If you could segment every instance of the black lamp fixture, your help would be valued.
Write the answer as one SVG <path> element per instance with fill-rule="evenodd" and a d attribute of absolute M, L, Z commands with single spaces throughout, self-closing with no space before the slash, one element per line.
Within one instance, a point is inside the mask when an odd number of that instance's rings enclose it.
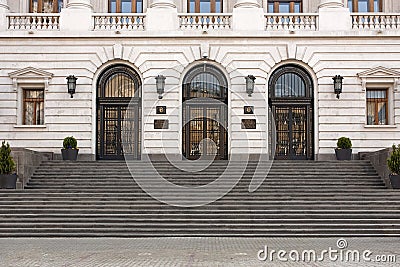
<path fill-rule="evenodd" d="M 70 75 L 66 78 L 67 80 L 68 92 L 71 96 L 71 98 L 73 98 L 73 94 L 75 94 L 76 86 L 76 80 L 79 79 L 74 76 L 75 75 Z"/>
<path fill-rule="evenodd" d="M 334 82 L 334 92 L 337 96 L 337 99 L 339 99 L 339 95 L 342 93 L 343 77 L 339 75 L 336 75 L 332 78 Z"/>
<path fill-rule="evenodd" d="M 255 76 L 251 75 L 249 75 L 245 77 L 246 83 L 246 93 L 247 93 L 250 98 L 251 96 L 254 91 L 255 79 L 256 79 Z"/>
<path fill-rule="evenodd" d="M 162 75 L 159 75 L 155 77 L 156 81 L 156 83 L 157 93 L 159 94 L 158 98 L 161 99 L 163 98 L 162 94 L 164 93 L 165 85 L 165 81 L 166 77 Z"/>

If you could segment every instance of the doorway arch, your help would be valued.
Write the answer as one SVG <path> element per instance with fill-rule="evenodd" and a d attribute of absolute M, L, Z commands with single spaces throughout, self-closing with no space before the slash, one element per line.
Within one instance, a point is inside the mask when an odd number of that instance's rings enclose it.
<path fill-rule="evenodd" d="M 226 77 L 221 70 L 209 63 L 204 63 L 195 66 L 187 72 L 183 80 L 182 90 L 183 112 L 183 120 L 182 151 L 185 158 L 193 160 L 209 156 L 215 156 L 215 159 L 228 159 L 228 135 L 227 131 L 228 117 L 228 83 Z M 215 146 L 216 151 L 213 152 L 212 146 L 207 142 L 203 142 L 203 140 L 211 140 Z"/>
<path fill-rule="evenodd" d="M 314 158 L 314 118 L 313 114 L 314 104 L 314 96 L 312 79 L 309 73 L 300 66 L 293 64 L 289 64 L 276 69 L 272 74 L 269 80 L 269 106 L 274 117 L 276 129 L 276 142 L 275 159 L 302 160 L 310 160 Z"/>
<path fill-rule="evenodd" d="M 140 129 L 141 123 L 141 81 L 139 76 L 134 70 L 127 66 L 122 64 L 116 64 L 107 68 L 101 73 L 97 82 L 96 114 L 97 118 L 96 133 L 97 131 L 97 146 L 96 155 L 97 159 L 121 160 L 127 155 L 132 159 L 140 159 L 141 153 L 140 149 L 141 143 Z"/>

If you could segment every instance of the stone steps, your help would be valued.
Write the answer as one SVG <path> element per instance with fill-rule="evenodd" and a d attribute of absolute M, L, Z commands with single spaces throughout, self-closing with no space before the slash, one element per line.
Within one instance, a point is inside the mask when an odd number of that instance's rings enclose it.
<path fill-rule="evenodd" d="M 400 193 L 394 190 L 388 190 L 368 161 L 335 161 L 325 162 L 303 161 L 275 161 L 267 177 L 257 191 L 251 193 L 247 190 L 258 162 L 249 162 L 245 170 L 240 169 L 241 162 L 231 163 L 234 167 L 229 170 L 229 174 L 242 177 L 236 186 L 220 200 L 201 207 L 184 208 L 167 205 L 151 198 L 137 185 L 123 161 L 72 162 L 58 161 L 49 161 L 43 163 L 34 173 L 31 180 L 24 190 L 0 190 L 0 237 L 140 237 L 163 236 L 246 236 L 250 237 L 295 236 L 319 237 L 338 236 L 400 236 Z M 178 191 L 170 190 L 161 194 L 168 200 L 183 200 L 187 203 L 196 203 L 192 196 L 190 187 L 198 187 L 214 180 L 224 171 L 227 165 L 227 161 L 216 161 L 205 170 L 195 173 L 186 173 L 164 162 L 156 162 L 152 164 L 141 162 L 129 163 L 138 177 L 152 179 L 155 170 L 171 182 L 189 187 L 184 195 L 178 195 Z M 153 189 L 160 191 L 165 187 L 156 180 L 150 180 Z M 229 183 L 224 182 L 208 191 L 217 192 Z M 188 167 L 192 162 L 182 164 Z M 204 200 L 209 196 L 199 197 Z"/>

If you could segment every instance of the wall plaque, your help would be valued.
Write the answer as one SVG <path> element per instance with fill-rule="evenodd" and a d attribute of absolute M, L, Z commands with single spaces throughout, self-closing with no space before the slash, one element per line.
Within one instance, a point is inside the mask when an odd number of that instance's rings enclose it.
<path fill-rule="evenodd" d="M 254 106 L 244 106 L 244 114 L 254 114 Z"/>
<path fill-rule="evenodd" d="M 241 126 L 242 129 L 256 129 L 256 119 L 242 119 Z"/>
<path fill-rule="evenodd" d="M 168 129 L 169 127 L 169 120 L 154 120 L 154 129 Z"/>
<path fill-rule="evenodd" d="M 166 114 L 166 106 L 157 106 L 156 109 L 156 114 Z"/>

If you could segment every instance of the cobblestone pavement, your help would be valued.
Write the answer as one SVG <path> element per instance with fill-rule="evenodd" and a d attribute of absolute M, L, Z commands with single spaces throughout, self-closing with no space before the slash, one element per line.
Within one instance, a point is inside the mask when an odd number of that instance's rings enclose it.
<path fill-rule="evenodd" d="M 0 266 L 35 267 L 46 266 L 50 267 L 101 266 L 237 266 L 400 266 L 400 238 L 348 238 L 339 241 L 335 238 L 206 238 L 133 238 L 129 239 L 111 238 L 51 238 L 40 238 L 0 239 Z M 339 252 L 330 251 L 333 260 L 329 260 L 329 252 L 323 254 L 325 261 L 308 261 L 309 250 L 315 250 L 317 259 L 321 257 L 321 252 L 330 248 Z M 265 246 L 267 246 L 269 257 L 273 251 L 286 250 L 286 255 L 282 252 L 281 257 L 289 261 L 279 261 L 277 252 L 273 253 L 273 261 L 269 258 L 264 261 L 257 259 L 265 257 Z M 346 256 L 356 250 L 360 252 L 360 261 L 345 262 Z M 372 259 L 368 264 L 363 258 L 364 250 L 370 250 L 371 254 L 367 252 L 366 259 Z M 293 261 L 297 257 L 295 252 L 299 252 L 300 261 Z M 304 256 L 305 261 L 301 261 L 304 249 L 308 251 Z M 376 261 L 380 259 L 393 262 L 380 263 Z M 397 263 L 390 259 L 390 255 L 394 255 Z M 339 258 L 335 261 L 335 255 Z"/>

